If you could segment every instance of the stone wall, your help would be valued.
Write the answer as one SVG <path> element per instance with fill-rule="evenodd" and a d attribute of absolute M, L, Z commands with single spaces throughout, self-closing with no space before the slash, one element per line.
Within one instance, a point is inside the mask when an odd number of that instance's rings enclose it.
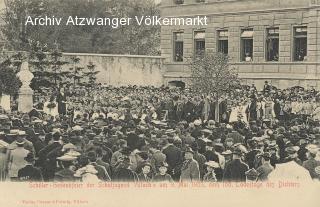
<path fill-rule="evenodd" d="M 64 53 L 64 56 L 67 60 L 74 56 L 81 58 L 80 65 L 84 66 L 88 65 L 90 61 L 95 65 L 96 65 L 96 69 L 101 72 L 97 76 L 97 82 L 101 83 L 115 86 L 132 85 L 139 85 L 144 86 L 146 85 L 161 86 L 163 83 L 162 57 L 144 56 L 120 55 L 92 54 L 72 53 Z"/>

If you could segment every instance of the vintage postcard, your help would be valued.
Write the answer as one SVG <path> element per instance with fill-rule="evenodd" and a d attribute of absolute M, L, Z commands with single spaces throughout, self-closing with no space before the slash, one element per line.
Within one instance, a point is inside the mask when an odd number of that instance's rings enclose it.
<path fill-rule="evenodd" d="M 13 207 L 82 207 L 189 206 L 239 206 L 243 207 L 300 206 L 316 207 L 320 202 L 320 0 L 34 0 L 0 0 L 0 206 Z"/>

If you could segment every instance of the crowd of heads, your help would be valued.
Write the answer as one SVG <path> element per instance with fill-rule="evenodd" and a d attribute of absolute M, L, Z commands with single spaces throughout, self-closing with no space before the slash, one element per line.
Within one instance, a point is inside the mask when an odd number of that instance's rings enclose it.
<path fill-rule="evenodd" d="M 259 177 L 259 167 L 268 162 L 273 168 L 278 164 L 293 160 L 302 166 L 310 159 L 320 159 L 319 149 L 320 139 L 320 126 L 317 113 L 320 108 L 317 92 L 313 87 L 307 90 L 301 87 L 295 87 L 283 90 L 277 89 L 266 82 L 263 90 L 258 91 L 254 85 L 239 88 L 219 97 L 214 94 L 198 94 L 189 89 L 128 86 L 124 87 L 99 86 L 91 87 L 72 87 L 56 92 L 45 91 L 36 95 L 34 108 L 28 113 L 20 113 L 16 111 L 7 112 L 2 110 L 0 114 L 0 143 L 2 155 L 8 157 L 7 165 L 3 164 L 7 171 L 1 173 L 2 179 L 24 180 L 26 176 L 20 176 L 19 171 L 27 162 L 38 169 L 43 181 L 92 181 L 96 180 L 113 181 L 178 181 L 185 177 L 185 171 L 195 160 L 199 171 L 199 180 L 228 181 L 232 180 L 228 174 L 228 164 L 237 159 L 249 167 L 245 172 L 245 179 L 267 179 Z M 24 148 L 23 159 L 26 163 L 22 164 L 20 169 L 11 169 L 15 150 Z M 66 106 L 56 114 L 44 113 L 44 108 L 53 101 L 52 109 L 62 103 Z M 243 113 L 237 113 L 238 117 L 231 122 L 230 117 L 234 108 L 240 106 L 244 107 Z M 56 100 L 58 93 L 63 93 L 67 99 L 63 103 Z M 309 174 L 316 179 L 320 179 L 319 168 Z M 267 113 L 268 105 L 272 112 Z"/>

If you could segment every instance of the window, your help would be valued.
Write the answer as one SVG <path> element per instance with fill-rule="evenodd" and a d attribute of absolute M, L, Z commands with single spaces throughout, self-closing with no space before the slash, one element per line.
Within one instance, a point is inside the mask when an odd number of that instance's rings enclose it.
<path fill-rule="evenodd" d="M 194 41 L 195 55 L 196 57 L 203 56 L 205 52 L 205 32 L 203 31 L 198 31 L 194 33 Z"/>
<path fill-rule="evenodd" d="M 269 61 L 278 61 L 279 59 L 279 28 L 269 28 L 271 29 L 267 29 L 266 49 L 266 60 Z"/>
<path fill-rule="evenodd" d="M 241 61 L 244 61 L 249 62 L 253 60 L 253 37 L 254 33 L 252 29 L 244 29 L 246 30 L 242 30 L 241 37 Z"/>
<path fill-rule="evenodd" d="M 184 2 L 184 0 L 175 0 L 173 1 L 177 4 L 183 4 Z"/>
<path fill-rule="evenodd" d="M 220 30 L 222 31 L 218 31 L 218 52 L 224 53 L 224 54 L 228 55 L 228 39 L 229 33 L 228 35 L 228 30 Z"/>
<path fill-rule="evenodd" d="M 295 27 L 294 30 L 294 61 L 302 61 L 306 60 L 307 56 L 307 27 Z"/>
<path fill-rule="evenodd" d="M 183 32 L 177 32 L 176 34 L 175 32 L 173 36 L 174 40 L 174 61 L 177 62 L 182 62 L 183 60 Z"/>

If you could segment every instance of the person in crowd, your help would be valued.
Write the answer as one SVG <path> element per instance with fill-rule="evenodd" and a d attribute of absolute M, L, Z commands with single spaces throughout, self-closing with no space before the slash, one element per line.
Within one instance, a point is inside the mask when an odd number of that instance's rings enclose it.
<path fill-rule="evenodd" d="M 9 144 L 6 142 L 2 140 L 0 140 L 0 183 L 1 181 L 5 181 L 7 180 L 8 172 L 8 165 L 9 157 L 8 148 Z M 2 132 L 0 132 L 1 134 L 5 134 Z"/>
<path fill-rule="evenodd" d="M 150 163 L 146 162 L 144 162 L 141 167 L 142 167 L 142 172 L 138 175 L 139 181 L 140 182 L 151 182 L 152 180 L 152 173 L 151 171 L 152 167 Z"/>
<path fill-rule="evenodd" d="M 159 166 L 158 173 L 154 176 L 153 181 L 158 182 L 173 182 L 173 180 L 170 174 L 167 173 L 168 165 L 166 162 L 162 162 Z"/>
<path fill-rule="evenodd" d="M 268 179 L 268 175 L 274 170 L 274 167 L 270 164 L 271 154 L 267 152 L 264 153 L 257 156 L 261 156 L 262 159 L 261 160 L 262 165 L 257 168 L 257 172 L 259 173 L 258 180 L 262 181 L 266 181 Z"/>
<path fill-rule="evenodd" d="M 39 164 L 42 168 L 42 170 L 44 181 L 52 181 L 57 168 L 56 162 L 56 158 L 58 157 L 57 151 L 58 153 L 58 149 L 62 149 L 61 138 L 61 134 L 59 131 L 55 131 L 52 135 L 52 142 L 50 143 L 39 152 Z"/>
<path fill-rule="evenodd" d="M 207 167 L 207 173 L 204 175 L 203 180 L 205 182 L 216 182 L 218 181 L 216 177 L 215 171 L 214 171 L 215 169 L 220 167 L 218 163 L 214 161 L 208 161 L 210 162 L 206 162 L 205 164 Z"/>
<path fill-rule="evenodd" d="M 11 150 L 9 159 L 8 164 L 8 176 L 10 177 L 11 181 L 18 181 L 18 173 L 21 168 L 26 167 L 24 166 L 28 163 L 27 162 L 25 159 L 30 151 L 24 149 L 24 140 L 17 140 L 16 144 L 17 146 L 15 149 Z"/>
<path fill-rule="evenodd" d="M 43 181 L 43 177 L 40 169 L 34 167 L 35 159 L 34 154 L 31 152 L 29 152 L 25 158 L 24 158 L 27 163 L 26 163 L 25 167 L 21 168 L 18 172 L 18 180 L 22 182 L 41 182 Z"/>
<path fill-rule="evenodd" d="M 184 155 L 185 159 L 185 160 L 182 165 L 181 172 L 180 181 L 193 182 L 199 181 L 200 179 L 200 172 L 198 162 L 193 159 L 194 152 L 191 148 L 187 148 Z"/>
<path fill-rule="evenodd" d="M 29 163 L 24 159 L 30 151 L 36 161 L 35 166 L 41 170 L 44 181 L 95 181 L 170 181 L 197 181 L 204 178 L 206 174 L 213 180 L 213 170 L 217 181 L 244 181 L 258 173 L 258 180 L 264 180 L 285 164 L 295 162 L 301 164 L 315 180 L 319 172 L 319 156 L 316 150 L 320 145 L 320 111 L 319 107 L 320 100 L 318 92 L 298 87 L 283 89 L 277 89 L 267 82 L 264 88 L 240 86 L 236 89 L 226 92 L 219 97 L 215 94 L 200 94 L 188 88 L 183 90 L 175 88 L 143 86 L 126 86 L 118 87 L 97 85 L 69 87 L 68 91 L 61 90 L 60 98 L 51 88 L 34 94 L 35 106 L 29 113 L 19 113 L 14 110 L 10 113 L 0 109 L 0 172 L 2 181 L 12 177 L 12 180 L 19 180 L 17 173 Z M 44 100 L 50 100 L 51 97 L 57 98 L 57 108 L 60 104 L 59 112 L 54 115 L 44 110 Z M 209 170 L 206 163 L 218 163 L 219 167 Z M 275 168 L 270 174 L 271 166 Z M 165 167 L 163 163 L 170 164 Z M 69 102 L 64 107 L 64 102 Z"/>
<path fill-rule="evenodd" d="M 314 179 L 320 180 L 320 176 L 319 172 L 320 168 L 320 161 L 316 155 L 320 153 L 319 149 L 320 149 L 317 145 L 311 144 L 310 143 L 307 147 L 308 152 L 307 154 L 308 160 L 304 161 L 302 166 L 309 171 L 311 178 Z"/>
<path fill-rule="evenodd" d="M 224 174 L 223 179 L 225 182 L 245 182 L 246 180 L 246 175 L 245 173 L 249 170 L 249 166 L 245 163 L 242 161 L 244 154 L 244 150 L 238 147 L 234 150 L 233 155 L 233 160 L 226 166 Z"/>

